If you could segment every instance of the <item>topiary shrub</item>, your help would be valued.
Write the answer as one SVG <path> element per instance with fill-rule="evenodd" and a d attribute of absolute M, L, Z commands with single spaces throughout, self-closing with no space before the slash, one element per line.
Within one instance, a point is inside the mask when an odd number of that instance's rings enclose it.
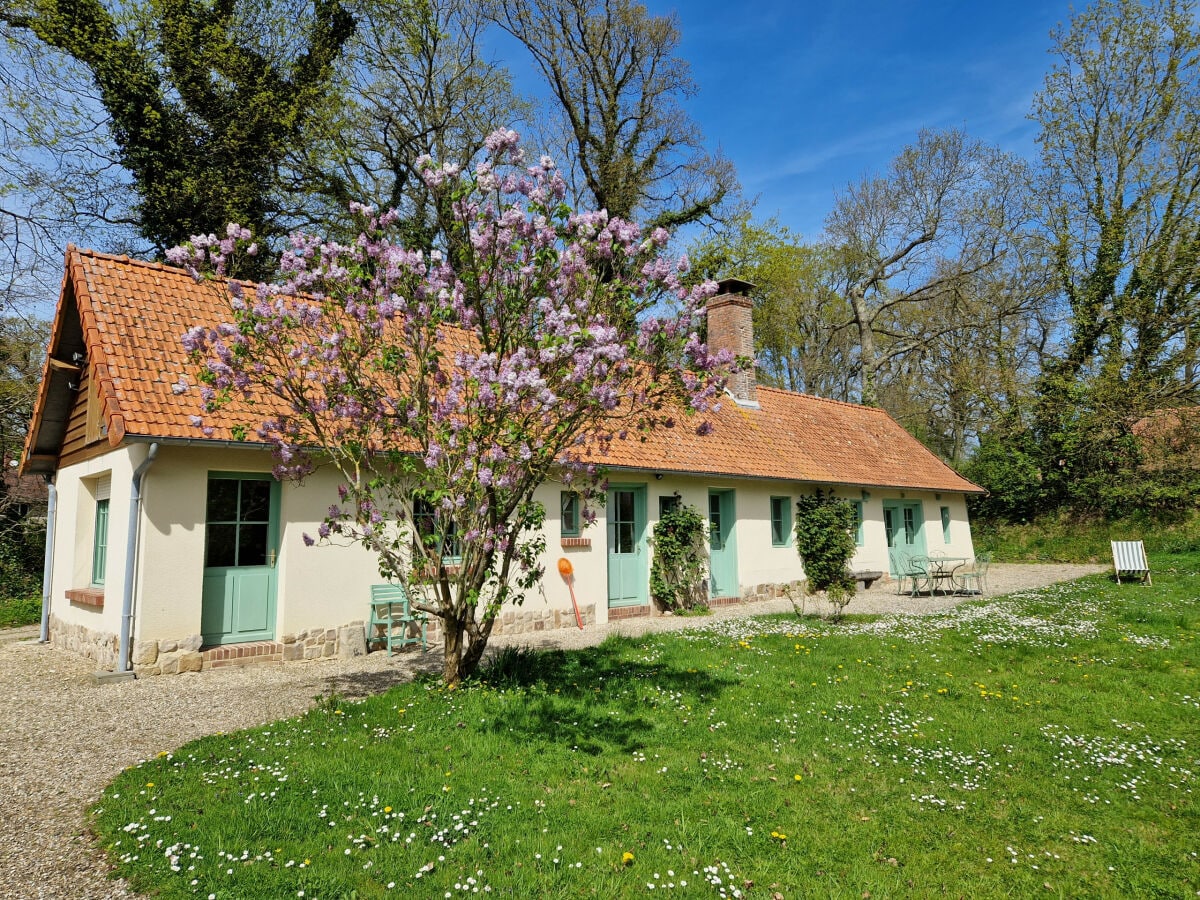
<path fill-rule="evenodd" d="M 654 554 L 650 575 L 650 589 L 653 599 L 664 609 L 678 612 L 707 607 L 708 563 L 708 523 L 702 514 L 693 507 L 677 502 L 673 508 L 663 514 L 654 528 L 652 542 Z"/>
<path fill-rule="evenodd" d="M 818 490 L 814 496 L 801 497 L 797 500 L 794 530 L 796 549 L 802 560 L 810 593 L 824 591 L 835 608 L 834 617 L 839 619 L 845 606 L 856 592 L 855 580 L 847 565 L 855 552 L 855 509 L 850 503 Z"/>

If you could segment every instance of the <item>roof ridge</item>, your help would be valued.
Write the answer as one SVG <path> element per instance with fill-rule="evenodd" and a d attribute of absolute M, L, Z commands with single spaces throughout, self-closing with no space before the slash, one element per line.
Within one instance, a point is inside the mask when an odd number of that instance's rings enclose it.
<path fill-rule="evenodd" d="M 854 409 L 863 411 L 888 413 L 881 407 L 869 406 L 851 401 L 839 400 L 805 392 L 790 390 L 773 386 L 759 384 L 756 389 L 793 397 L 797 397 Z"/>
<path fill-rule="evenodd" d="M 73 251 L 80 256 L 88 256 L 99 259 L 116 262 L 127 265 L 175 273 L 183 276 L 190 277 L 186 269 L 156 261 L 143 260 L 122 254 L 115 254 L 88 248 L 81 248 L 72 244 L 68 246 L 68 253 Z"/>

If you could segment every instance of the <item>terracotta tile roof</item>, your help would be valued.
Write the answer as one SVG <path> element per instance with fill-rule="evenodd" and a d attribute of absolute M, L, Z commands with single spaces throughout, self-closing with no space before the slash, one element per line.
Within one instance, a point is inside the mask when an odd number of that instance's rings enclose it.
<path fill-rule="evenodd" d="M 686 472 L 810 482 L 950 491 L 982 492 L 931 453 L 882 410 L 759 386 L 759 409 L 742 408 L 727 398 L 712 416 L 713 433 L 703 437 L 694 434 L 699 419 L 681 417 L 678 427 L 658 432 L 645 441 L 634 438 L 615 442 L 603 462 L 611 465 L 668 472 Z M 222 300 L 210 285 L 198 284 L 181 269 L 71 248 L 67 255 L 67 281 L 72 283 L 90 359 L 95 366 L 111 442 L 115 446 L 126 436 L 204 439 L 189 417 L 200 412 L 197 391 L 176 394 L 171 387 L 184 375 L 195 385 L 195 373 L 182 347 L 181 336 L 194 325 L 211 325 L 228 318 Z M 261 421 L 270 409 L 237 400 L 206 422 L 214 427 L 210 440 L 234 440 L 234 426 Z"/>

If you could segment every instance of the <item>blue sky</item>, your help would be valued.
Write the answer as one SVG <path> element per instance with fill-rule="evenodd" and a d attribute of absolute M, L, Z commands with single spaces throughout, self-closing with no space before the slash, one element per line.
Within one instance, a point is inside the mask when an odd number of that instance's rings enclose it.
<path fill-rule="evenodd" d="M 758 198 L 757 217 L 773 216 L 808 239 L 817 237 L 838 190 L 869 172 L 881 171 L 921 127 L 963 127 L 970 135 L 1032 159 L 1036 152 L 1036 128 L 1027 118 L 1032 99 L 1051 63 L 1049 30 L 1070 16 L 1069 0 L 992 2 L 894 2 L 866 0 L 856 3 L 712 0 L 645 0 L 652 13 L 676 13 L 682 33 L 681 55 L 689 61 L 700 92 L 686 104 L 711 148 L 720 147 L 735 164 L 747 196 Z M 519 55 L 508 58 L 522 88 L 528 85 Z"/>
<path fill-rule="evenodd" d="M 688 106 L 711 146 L 720 146 L 736 165 L 747 195 L 759 197 L 757 212 L 763 217 L 777 214 L 782 222 L 809 237 L 817 237 L 837 190 L 866 173 L 881 170 L 922 127 L 962 127 L 973 136 L 1031 158 L 1035 155 L 1036 126 L 1027 119 L 1032 99 L 1051 63 L 1049 30 L 1069 16 L 1068 2 L 922 2 L 792 3 L 776 0 L 744 4 L 707 0 L 647 4 L 653 12 L 676 11 L 683 36 L 682 54 L 691 64 L 701 91 Z"/>

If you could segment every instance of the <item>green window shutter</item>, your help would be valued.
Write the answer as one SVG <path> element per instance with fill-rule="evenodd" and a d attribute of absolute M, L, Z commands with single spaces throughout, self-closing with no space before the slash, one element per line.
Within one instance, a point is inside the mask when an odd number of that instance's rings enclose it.
<path fill-rule="evenodd" d="M 108 538 L 109 498 L 96 501 L 93 552 L 93 559 L 91 583 L 96 586 L 103 586 L 105 582 Z"/>
<path fill-rule="evenodd" d="M 560 493 L 561 525 L 561 537 L 578 537 L 580 533 L 579 496 L 576 492 L 564 491 Z"/>
<path fill-rule="evenodd" d="M 855 523 L 856 527 L 855 536 L 855 540 L 856 546 L 865 546 L 864 527 L 864 506 L 862 501 L 851 501 L 855 511 Z"/>
<path fill-rule="evenodd" d="M 791 497 L 770 497 L 770 506 L 772 546 L 781 547 L 788 545 L 791 529 Z"/>
<path fill-rule="evenodd" d="M 951 519 L 949 507 L 943 505 L 940 509 L 944 544 L 951 544 L 950 525 Z"/>

